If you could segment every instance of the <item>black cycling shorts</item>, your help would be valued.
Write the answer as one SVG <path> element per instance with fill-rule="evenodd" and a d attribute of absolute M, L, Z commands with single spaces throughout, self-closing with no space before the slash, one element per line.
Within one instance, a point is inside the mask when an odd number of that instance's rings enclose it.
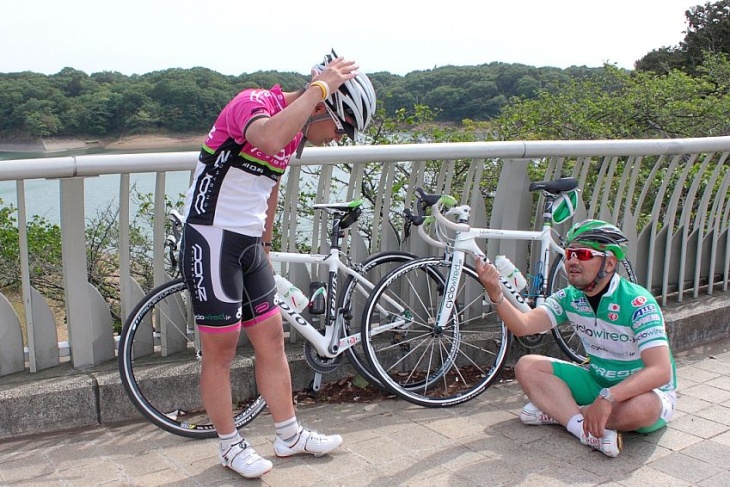
<path fill-rule="evenodd" d="M 201 332 L 222 333 L 253 325 L 279 312 L 274 300 L 276 291 L 273 272 L 262 246 L 260 237 L 251 237 L 205 225 L 185 224 L 180 254 L 180 263 L 182 274 L 190 292 L 196 322 Z"/>

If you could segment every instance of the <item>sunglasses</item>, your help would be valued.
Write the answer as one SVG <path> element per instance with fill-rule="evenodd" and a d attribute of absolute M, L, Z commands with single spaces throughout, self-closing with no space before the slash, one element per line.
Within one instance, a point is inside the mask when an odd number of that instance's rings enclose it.
<path fill-rule="evenodd" d="M 606 254 L 602 252 L 591 249 L 585 248 L 566 248 L 565 253 L 566 261 L 570 260 L 575 257 L 580 261 L 588 261 L 598 256 L 605 256 Z"/>

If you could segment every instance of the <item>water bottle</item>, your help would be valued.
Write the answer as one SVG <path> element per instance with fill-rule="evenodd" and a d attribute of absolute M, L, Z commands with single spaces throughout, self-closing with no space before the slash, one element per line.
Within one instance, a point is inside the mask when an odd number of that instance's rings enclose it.
<path fill-rule="evenodd" d="M 306 309 L 309 303 L 308 299 L 301 290 L 285 278 L 275 273 L 274 278 L 280 299 L 299 313 Z"/>
<path fill-rule="evenodd" d="M 310 290 L 309 311 L 311 315 L 321 315 L 325 314 L 326 290 L 326 284 L 323 282 L 315 281 L 310 283 Z"/>
<path fill-rule="evenodd" d="M 498 255 L 495 259 L 494 264 L 501 274 L 518 292 L 525 288 L 527 284 L 527 282 L 520 270 L 504 255 Z"/>

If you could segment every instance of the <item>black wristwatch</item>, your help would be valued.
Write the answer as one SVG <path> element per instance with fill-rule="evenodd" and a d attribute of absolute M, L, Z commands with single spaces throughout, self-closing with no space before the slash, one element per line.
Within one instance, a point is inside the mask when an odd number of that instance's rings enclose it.
<path fill-rule="evenodd" d="M 615 404 L 616 400 L 612 394 L 609 388 L 602 388 L 599 393 L 599 397 L 606 400 L 611 404 Z"/>

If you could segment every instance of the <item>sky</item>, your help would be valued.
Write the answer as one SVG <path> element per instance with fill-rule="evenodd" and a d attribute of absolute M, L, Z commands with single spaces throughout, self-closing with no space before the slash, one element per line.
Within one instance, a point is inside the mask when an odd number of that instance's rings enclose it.
<path fill-rule="evenodd" d="M 0 73 L 30 71 L 52 75 L 67 66 L 88 73 L 115 71 L 126 75 L 141 74 L 172 68 L 205 67 L 229 76 L 265 70 L 307 73 L 332 47 L 342 56 L 355 60 L 364 72 L 388 72 L 400 75 L 447 65 L 475 65 L 498 62 L 565 68 L 572 66 L 598 67 L 606 63 L 633 70 L 634 62 L 655 48 L 679 45 L 686 29 L 685 10 L 707 2 L 680 0 L 382 0 L 326 1 L 279 0 L 275 2 L 251 0 L 129 0 L 114 2 L 103 0 L 4 0 L 0 5 Z"/>

